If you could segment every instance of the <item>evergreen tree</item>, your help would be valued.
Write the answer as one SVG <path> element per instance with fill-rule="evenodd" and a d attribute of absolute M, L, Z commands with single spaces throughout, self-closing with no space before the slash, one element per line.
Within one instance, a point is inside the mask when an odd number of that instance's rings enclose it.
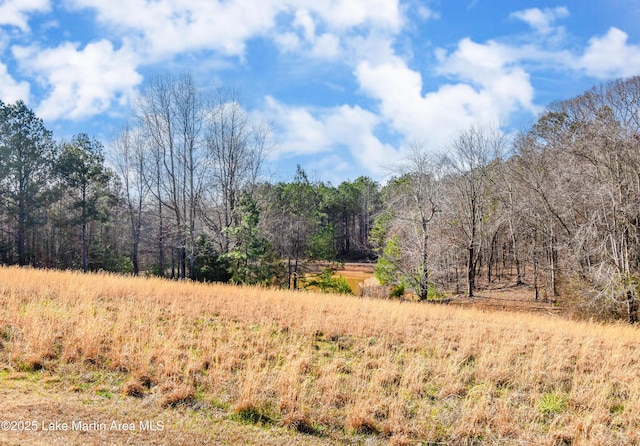
<path fill-rule="evenodd" d="M 78 134 L 70 143 L 64 143 L 56 164 L 56 171 L 62 184 L 71 200 L 70 208 L 76 210 L 75 215 L 71 215 L 69 219 L 72 224 L 81 226 L 82 261 L 82 268 L 84 272 L 88 272 L 88 248 L 89 242 L 87 229 L 90 222 L 106 219 L 106 202 L 109 198 L 109 193 L 107 187 L 112 173 L 105 167 L 101 143 L 95 140 L 91 140 L 86 134 Z"/>
<path fill-rule="evenodd" d="M 51 132 L 45 128 L 43 121 L 20 100 L 12 105 L 6 105 L 0 101 L 0 192 L 3 198 L 0 202 L 0 212 L 6 217 L 14 235 L 18 263 L 23 266 L 30 262 L 35 265 L 35 254 L 29 250 L 28 239 L 30 234 L 32 251 L 35 244 L 35 230 L 46 219 L 44 210 L 49 194 L 49 183 L 55 150 Z"/>
<path fill-rule="evenodd" d="M 284 275 L 283 267 L 268 241 L 262 234 L 258 225 L 260 218 L 260 212 L 254 200 L 245 194 L 241 199 L 237 207 L 238 223 L 226 230 L 226 234 L 229 238 L 232 244 L 230 251 L 221 257 L 230 263 L 231 280 L 236 283 L 268 285 L 277 283 Z"/>

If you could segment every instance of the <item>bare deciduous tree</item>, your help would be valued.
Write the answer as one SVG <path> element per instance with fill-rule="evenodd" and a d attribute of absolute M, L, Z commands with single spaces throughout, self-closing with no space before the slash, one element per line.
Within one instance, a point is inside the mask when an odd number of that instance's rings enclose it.
<path fill-rule="evenodd" d="M 462 132 L 452 141 L 446 163 L 450 171 L 448 191 L 448 209 L 457 217 L 453 220 L 466 243 L 467 255 L 467 272 L 468 294 L 472 298 L 476 287 L 476 274 L 481 253 L 483 238 L 483 220 L 488 210 L 488 204 L 490 197 L 488 193 L 489 176 L 487 170 L 489 166 L 503 150 L 504 136 L 498 129 L 492 128 L 473 127 Z"/>
<path fill-rule="evenodd" d="M 141 237 L 141 231 L 143 220 L 143 211 L 150 189 L 144 178 L 145 174 L 145 165 L 148 161 L 146 157 L 145 143 L 141 137 L 140 132 L 132 129 L 127 125 L 116 138 L 113 143 L 114 164 L 123 183 L 126 207 L 131 233 L 131 259 L 133 266 L 133 275 L 139 275 L 139 249 Z"/>
<path fill-rule="evenodd" d="M 194 81 L 189 75 L 177 79 L 167 75 L 153 80 L 143 92 L 138 103 L 138 114 L 144 131 L 150 142 L 149 146 L 155 160 L 154 178 L 149 182 L 150 189 L 158 201 L 159 211 L 162 223 L 162 208 L 170 210 L 174 218 L 174 238 L 178 256 L 178 269 L 177 274 L 181 279 L 186 277 L 187 256 L 189 260 L 189 276 L 192 276 L 195 259 L 195 246 L 196 214 L 202 194 L 207 165 L 204 161 L 204 138 L 203 129 L 206 103 Z M 153 182 L 157 187 L 150 187 Z"/>
<path fill-rule="evenodd" d="M 234 224 L 235 211 L 242 193 L 251 193 L 256 184 L 265 158 L 271 148 L 271 131 L 269 125 L 252 121 L 247 112 L 242 108 L 238 91 L 219 86 L 213 97 L 213 102 L 206 116 L 206 146 L 210 167 L 211 182 L 208 189 L 206 210 L 203 214 L 206 223 L 214 232 L 222 253 L 230 252 L 230 239 L 224 232 Z"/>
<path fill-rule="evenodd" d="M 441 209 L 443 197 L 439 173 L 442 167 L 442 159 L 429 153 L 420 145 L 414 143 L 410 154 L 405 161 L 393 170 L 397 176 L 387 187 L 390 188 L 388 205 L 391 217 L 388 222 L 386 245 L 379 262 L 378 275 L 383 278 L 387 273 L 396 278 L 417 294 L 420 300 L 425 300 L 429 297 L 430 273 L 433 267 L 430 256 L 430 237 L 431 225 Z"/>

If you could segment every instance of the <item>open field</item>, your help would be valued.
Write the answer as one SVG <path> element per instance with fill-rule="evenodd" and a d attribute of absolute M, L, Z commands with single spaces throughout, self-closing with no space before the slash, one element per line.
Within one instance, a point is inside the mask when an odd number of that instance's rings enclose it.
<path fill-rule="evenodd" d="M 469 308 L 262 289 L 0 267 L 0 395 L 2 419 L 13 421 L 60 422 L 135 423 L 135 431 L 102 431 L 38 430 L 34 432 L 0 431 L 0 444 L 245 444 L 417 444 L 583 444 L 608 445 L 640 443 L 640 332 L 636 327 L 569 321 L 556 316 L 480 310 Z M 163 431 L 140 430 L 139 421 L 163 422 Z"/>

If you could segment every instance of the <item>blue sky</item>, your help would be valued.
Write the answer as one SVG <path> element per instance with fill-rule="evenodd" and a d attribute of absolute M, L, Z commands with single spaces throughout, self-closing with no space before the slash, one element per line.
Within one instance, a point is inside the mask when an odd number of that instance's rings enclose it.
<path fill-rule="evenodd" d="M 149 78 L 160 72 L 191 73 L 202 86 L 228 85 L 240 89 L 248 114 L 273 124 L 276 147 L 269 157 L 269 170 L 279 179 L 291 179 L 298 162 L 316 179 L 337 183 L 363 175 L 382 180 L 391 166 L 402 158 L 413 142 L 435 151 L 444 151 L 453 136 L 472 125 L 499 124 L 509 133 L 527 127 L 551 101 L 570 98 L 603 81 L 640 74 L 640 3 L 636 0 L 529 1 L 445 0 L 0 0 L 0 99 L 8 103 L 22 98 L 46 123 L 59 139 L 84 131 L 108 144 L 128 116 L 131 101 Z"/>

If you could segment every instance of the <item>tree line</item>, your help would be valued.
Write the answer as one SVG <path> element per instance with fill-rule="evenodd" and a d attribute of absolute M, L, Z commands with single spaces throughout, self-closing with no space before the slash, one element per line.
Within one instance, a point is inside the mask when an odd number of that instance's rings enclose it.
<path fill-rule="evenodd" d="M 270 124 L 253 121 L 243 107 L 239 93 L 231 88 L 203 89 L 188 75 L 178 77 L 168 74 L 154 78 L 138 96 L 127 124 L 112 141 L 108 152 L 98 140 L 81 133 L 68 141 L 55 141 L 43 121 L 21 101 L 11 104 L 0 103 L 0 248 L 0 261 L 4 264 L 30 265 L 35 267 L 114 271 L 135 274 L 146 273 L 174 278 L 297 287 L 308 260 L 364 259 L 373 255 L 367 234 L 380 205 L 380 184 L 366 177 L 335 186 L 311 181 L 300 167 L 293 181 L 271 184 L 262 175 L 263 161 L 273 146 Z"/>
<path fill-rule="evenodd" d="M 480 279 L 486 284 L 512 277 L 515 285 L 530 284 L 535 290 L 535 299 L 555 300 L 560 296 L 575 303 L 577 309 L 590 316 L 620 317 L 638 323 L 638 300 L 640 296 L 640 76 L 601 84 L 574 98 L 552 104 L 529 128 L 510 138 L 491 127 L 474 127 L 460 133 L 449 145 L 444 156 L 435 156 L 418 145 L 399 168 L 398 173 L 385 188 L 384 210 L 372 233 L 382 247 L 376 272 L 383 282 L 408 287 L 423 300 L 437 295 L 439 289 L 463 291 L 473 297 Z"/>
<path fill-rule="evenodd" d="M 513 136 L 487 126 L 476 126 L 459 133 L 438 156 L 432 147 L 417 143 L 384 185 L 365 176 L 336 185 L 310 179 L 301 167 L 290 182 L 270 182 L 262 173 L 266 157 L 274 145 L 270 125 L 250 119 L 237 91 L 227 88 L 203 89 L 189 76 L 162 75 L 149 83 L 138 95 L 127 126 L 114 138 L 108 158 L 100 142 L 82 133 L 67 141 L 56 142 L 43 123 L 22 101 L 0 105 L 0 261 L 5 264 L 106 271 L 298 288 L 311 260 L 376 260 L 376 276 L 396 294 L 410 292 L 421 300 L 438 299 L 446 292 L 473 296 L 482 285 L 511 280 L 517 286 L 526 284 L 535 288 L 535 299 L 575 298 L 586 311 L 638 321 L 640 272 L 640 77 L 622 79 L 596 86 L 578 97 L 552 104 L 530 127 Z"/>

